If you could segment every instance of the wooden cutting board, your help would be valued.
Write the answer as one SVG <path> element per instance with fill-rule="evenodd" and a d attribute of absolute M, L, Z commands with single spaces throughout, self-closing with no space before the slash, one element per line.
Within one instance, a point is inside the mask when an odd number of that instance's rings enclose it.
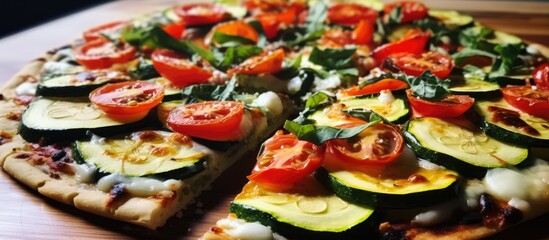
<path fill-rule="evenodd" d="M 256 154 L 252 152 L 219 178 L 212 187 L 213 191 L 208 191 L 201 195 L 196 204 L 184 212 L 181 218 L 172 218 L 165 226 L 156 231 L 152 231 L 124 223 L 92 215 L 43 197 L 16 181 L 4 172 L 0 172 L 0 239 L 133 239 L 137 238 L 154 239 L 196 239 L 206 231 L 219 219 L 227 215 L 229 203 L 239 191 L 246 181 L 245 177 L 250 171 L 254 163 Z M 83 29 L 105 22 L 118 19 L 125 19 L 167 7 L 174 3 L 168 0 L 154 1 L 131 0 L 133 1 L 117 1 L 84 11 L 0 40 L 0 86 L 27 62 L 39 56 L 48 49 L 65 44 L 68 40 L 78 36 Z M 549 3 L 536 2 L 492 1 L 463 1 L 431 0 L 425 2 L 430 6 L 447 9 L 464 10 L 489 27 L 515 34 L 527 40 L 549 45 Z M 539 218 L 515 227 L 490 239 L 549 239 L 549 213 Z"/>

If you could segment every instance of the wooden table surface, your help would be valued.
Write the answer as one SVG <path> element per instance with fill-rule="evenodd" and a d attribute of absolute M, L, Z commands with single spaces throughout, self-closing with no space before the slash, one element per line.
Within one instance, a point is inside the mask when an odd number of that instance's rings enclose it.
<path fill-rule="evenodd" d="M 196 204 L 184 212 L 181 218 L 173 217 L 165 226 L 156 231 L 152 231 L 131 225 L 92 215 L 43 197 L 16 181 L 4 172 L 0 172 L 0 239 L 168 239 L 196 239 L 219 219 L 228 214 L 228 204 L 246 181 L 245 177 L 250 171 L 253 164 L 255 153 L 251 153 L 232 167 L 215 182 L 212 191 L 207 191 L 198 199 Z M 116 20 L 126 19 L 165 8 L 177 2 L 166 0 L 146 1 L 140 0 L 115 1 L 50 22 L 0 40 L 0 86 L 29 61 L 42 55 L 45 51 L 62 45 L 79 36 L 83 30 L 101 23 Z M 549 3 L 537 2 L 491 1 L 473 1 L 425 0 L 428 6 L 444 9 L 453 9 L 466 11 L 481 22 L 493 28 L 515 34 L 528 40 L 549 46 Z M 526 224 L 522 224 L 491 239 L 549 239 L 549 213 Z"/>

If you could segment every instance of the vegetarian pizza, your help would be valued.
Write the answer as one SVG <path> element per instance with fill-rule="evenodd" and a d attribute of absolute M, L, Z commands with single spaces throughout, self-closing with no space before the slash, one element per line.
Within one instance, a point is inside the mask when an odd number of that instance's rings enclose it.
<path fill-rule="evenodd" d="M 30 63 L 0 91 L 0 164 L 7 173 L 44 196 L 94 214 L 154 229 L 185 208 L 231 165 L 249 151 L 259 151 L 256 164 L 240 194 L 231 202 L 229 218 L 220 220 L 202 238 L 207 239 L 346 239 L 369 238 L 394 239 L 479 239 L 549 212 L 549 66 L 546 47 L 525 42 L 513 35 L 491 29 L 458 12 L 429 9 L 420 2 L 402 1 L 384 4 L 375 1 L 336 2 L 289 0 L 247 0 L 241 2 L 186 3 L 130 20 L 107 23 L 83 31 L 82 37 Z"/>

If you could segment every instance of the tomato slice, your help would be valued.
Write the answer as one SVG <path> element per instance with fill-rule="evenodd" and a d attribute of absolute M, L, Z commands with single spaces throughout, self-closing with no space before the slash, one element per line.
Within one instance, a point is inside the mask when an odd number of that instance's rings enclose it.
<path fill-rule="evenodd" d="M 282 69 L 283 60 L 285 55 L 283 49 L 278 49 L 270 53 L 265 53 L 261 55 L 250 58 L 245 61 L 238 66 L 227 71 L 228 76 L 232 76 L 238 73 L 250 75 L 267 74 L 272 74 L 278 72 Z"/>
<path fill-rule="evenodd" d="M 296 136 L 292 134 L 285 134 L 280 129 L 275 135 L 264 143 L 261 151 L 257 158 L 257 163 L 248 179 L 266 187 L 277 190 L 281 190 L 289 188 L 295 183 L 303 179 L 311 174 L 322 165 L 324 158 L 324 148 L 305 141 L 298 140 Z"/>
<path fill-rule="evenodd" d="M 372 55 L 378 65 L 381 65 L 386 58 L 392 54 L 403 53 L 421 54 L 424 50 L 427 43 L 431 35 L 430 32 L 424 32 L 419 29 L 411 29 L 404 37 L 404 38 L 396 42 L 388 43 L 380 46 L 373 50 Z"/>
<path fill-rule="evenodd" d="M 354 42 L 352 34 L 352 32 L 341 28 L 331 28 L 333 29 L 326 30 L 322 35 L 319 45 L 320 45 L 327 48 L 341 48 L 345 46 L 346 45 L 353 44 Z"/>
<path fill-rule="evenodd" d="M 183 55 L 173 51 L 165 49 L 156 49 L 151 56 L 152 61 L 155 68 L 161 75 L 172 82 L 172 84 L 180 88 L 195 84 L 205 83 L 212 76 L 212 72 L 204 69 L 191 62 Z"/>
<path fill-rule="evenodd" d="M 126 21 L 116 21 L 108 23 L 95 27 L 94 27 L 88 30 L 83 33 L 83 36 L 87 43 L 98 39 L 102 39 L 105 38 L 101 35 L 105 34 L 109 35 L 110 34 L 115 34 L 120 32 L 122 32 L 120 31 L 126 27 L 130 26 L 130 23 Z"/>
<path fill-rule="evenodd" d="M 536 68 L 533 72 L 532 75 L 537 88 L 542 89 L 549 89 L 549 63 L 544 63 Z"/>
<path fill-rule="evenodd" d="M 179 39 L 181 38 L 186 26 L 184 22 L 176 22 L 168 24 L 167 24 L 161 27 L 167 33 L 174 38 Z"/>
<path fill-rule="evenodd" d="M 136 48 L 126 43 L 116 44 L 108 40 L 104 39 L 98 39 L 93 41 L 92 41 L 85 44 L 81 47 L 75 50 L 75 57 L 77 62 L 78 62 L 88 69 L 99 69 L 108 68 L 115 64 L 125 63 L 136 58 Z"/>
<path fill-rule="evenodd" d="M 361 20 L 353 31 L 352 34 L 352 38 L 356 44 L 363 45 L 370 43 L 373 39 L 374 29 L 374 24 L 376 23 L 368 20 Z"/>
<path fill-rule="evenodd" d="M 396 160 L 404 150 L 404 139 L 398 127 L 382 123 L 378 123 L 366 129 L 355 138 L 347 139 L 333 139 L 326 142 L 326 165 L 331 168 L 336 167 L 347 169 L 359 170 L 362 166 L 377 165 L 386 165 Z M 350 125 L 346 127 L 352 127 L 357 125 Z"/>
<path fill-rule="evenodd" d="M 222 6 L 213 4 L 203 3 L 201 4 L 189 4 L 180 6 L 176 6 L 174 10 L 176 14 L 180 17 L 187 26 L 192 26 L 214 24 L 230 18 L 230 15 Z"/>
<path fill-rule="evenodd" d="M 98 107 L 109 117 L 119 121 L 128 122 L 136 121 L 145 117 L 150 110 L 161 102 L 164 95 L 164 90 L 162 86 L 156 85 L 148 82 L 140 81 L 128 81 L 126 82 L 114 83 L 103 86 L 92 91 L 89 96 L 91 102 Z"/>
<path fill-rule="evenodd" d="M 410 89 L 406 91 L 407 97 L 410 103 L 415 114 L 421 116 L 427 117 L 448 118 L 455 118 L 462 115 L 464 113 L 473 105 L 475 100 L 469 96 L 463 95 L 449 95 L 437 102 L 425 100 L 412 95 L 413 91 Z"/>
<path fill-rule="evenodd" d="M 419 76 L 425 71 L 429 70 L 440 79 L 446 79 L 449 75 L 454 66 L 453 59 L 449 55 L 434 51 L 430 51 L 420 54 L 410 54 L 412 53 L 397 54 L 392 56 L 393 60 L 394 58 L 393 63 L 405 73 L 409 75 L 415 76 Z"/>
<path fill-rule="evenodd" d="M 332 6 L 328 10 L 327 17 L 330 23 L 351 26 L 358 24 L 361 20 L 365 20 L 371 22 L 375 22 L 378 15 L 378 13 L 374 10 L 365 6 L 358 4 L 337 4 Z"/>
<path fill-rule="evenodd" d="M 399 23 L 406 23 L 425 18 L 428 13 L 428 9 L 423 3 L 415 1 L 400 1 L 396 2 L 385 4 L 383 11 L 385 15 L 388 16 L 392 12 L 395 7 L 401 7 L 401 11 L 402 17 Z"/>
<path fill-rule="evenodd" d="M 169 127 L 176 132 L 194 137 L 217 141 L 222 141 L 239 140 L 241 131 L 240 126 L 244 113 L 244 104 L 236 101 L 207 101 L 203 102 L 183 105 L 176 108 L 169 113 L 166 121 Z"/>
<path fill-rule="evenodd" d="M 280 28 L 281 24 L 285 24 L 289 25 L 295 23 L 297 15 L 295 8 L 289 8 L 278 11 L 261 12 L 255 16 L 259 21 L 267 38 L 272 39 L 276 37 Z"/>
<path fill-rule="evenodd" d="M 514 86 L 512 87 L 506 87 L 501 89 L 504 99 L 511 105 L 526 113 L 544 118 L 549 120 L 549 89 L 534 89 L 530 86 Z"/>
<path fill-rule="evenodd" d="M 337 95 L 350 96 L 360 96 L 372 94 L 381 92 L 383 90 L 388 90 L 392 91 L 395 90 L 399 90 L 408 88 L 408 84 L 404 81 L 396 79 L 387 78 L 367 85 L 361 88 L 359 86 L 355 86 L 345 89 L 340 90 Z"/>
<path fill-rule="evenodd" d="M 205 41 L 208 46 L 212 42 L 212 38 L 215 32 L 223 33 L 229 35 L 233 35 L 238 36 L 249 39 L 255 43 L 259 40 L 259 35 L 256 30 L 252 26 L 248 24 L 243 21 L 229 21 L 231 22 L 226 22 L 216 25 L 207 35 Z M 214 44 L 217 42 L 213 42 Z"/>
<path fill-rule="evenodd" d="M 306 9 L 307 9 L 307 2 L 303 0 L 288 1 L 286 0 L 245 0 L 244 3 L 245 7 L 251 12 L 256 11 L 254 10 L 269 11 L 283 9 L 294 8 L 298 14 Z"/>

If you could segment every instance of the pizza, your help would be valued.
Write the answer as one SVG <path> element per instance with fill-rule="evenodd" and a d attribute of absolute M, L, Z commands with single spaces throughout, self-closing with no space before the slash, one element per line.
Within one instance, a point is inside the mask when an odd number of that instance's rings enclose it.
<path fill-rule="evenodd" d="M 182 4 L 135 19 L 101 24 L 85 31 L 69 45 L 52 50 L 27 66 L 0 91 L 0 163 L 6 172 L 41 195 L 90 213 L 155 230 L 192 203 L 220 174 L 250 151 L 259 151 L 257 162 L 242 190 L 231 204 L 229 217 L 221 220 L 204 235 L 203 239 L 346 239 L 369 238 L 396 239 L 479 239 L 549 212 L 549 69 L 547 49 L 509 34 L 488 28 L 458 12 L 429 9 L 419 2 L 403 1 L 382 5 L 374 1 L 362 3 L 327 3 L 323 1 L 245 0 L 242 4 L 223 1 L 216 3 Z"/>

